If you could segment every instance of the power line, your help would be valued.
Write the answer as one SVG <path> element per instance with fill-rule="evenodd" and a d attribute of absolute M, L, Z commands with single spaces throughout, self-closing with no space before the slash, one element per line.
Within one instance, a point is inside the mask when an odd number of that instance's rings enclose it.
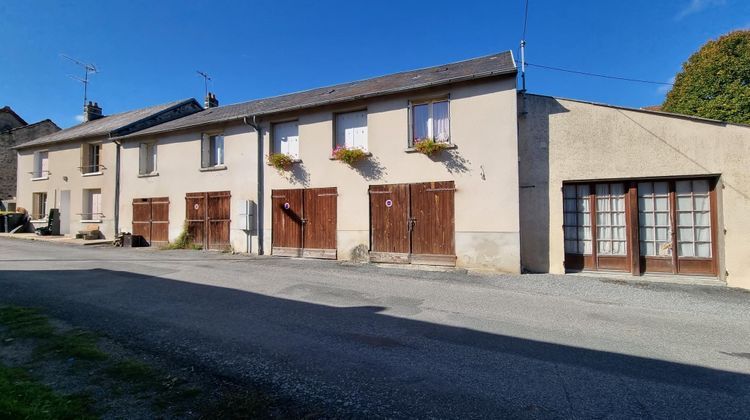
<path fill-rule="evenodd" d="M 653 81 L 638 79 L 615 76 L 594 73 L 575 70 L 561 68 L 557 67 L 534 64 L 526 62 L 526 66 L 536 67 L 549 70 L 558 71 L 582 75 L 596 77 L 633 82 L 644 83 L 662 85 L 666 85 L 673 86 L 673 83 Z"/>

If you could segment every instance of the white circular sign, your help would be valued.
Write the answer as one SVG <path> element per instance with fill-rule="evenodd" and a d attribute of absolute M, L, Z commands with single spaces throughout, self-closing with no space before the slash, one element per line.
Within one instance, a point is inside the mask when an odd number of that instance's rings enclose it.
<path fill-rule="evenodd" d="M 387 199 L 385 202 L 385 206 L 389 208 L 392 207 L 393 203 L 394 202 L 390 199 Z"/>
<path fill-rule="evenodd" d="M 287 201 L 285 204 L 284 202 L 284 206 L 283 204 L 284 209 L 288 210 L 290 209 L 290 205 Z"/>
<path fill-rule="evenodd" d="M 199 204 L 194 204 L 194 209 L 197 210 L 199 209 Z"/>

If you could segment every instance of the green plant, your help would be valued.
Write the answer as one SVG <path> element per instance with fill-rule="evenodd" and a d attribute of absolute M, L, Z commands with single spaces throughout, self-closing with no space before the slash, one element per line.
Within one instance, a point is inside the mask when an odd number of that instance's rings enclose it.
<path fill-rule="evenodd" d="M 674 85 L 668 94 L 662 107 L 663 111 L 697 116 L 730 122 L 750 124 L 750 30 L 738 30 L 722 36 L 716 40 L 710 40 L 688 59 L 683 65 L 682 71 L 676 75 Z"/>
<path fill-rule="evenodd" d="M 446 149 L 450 145 L 446 142 L 442 142 L 436 141 L 432 138 L 426 138 L 420 139 L 414 141 L 413 147 L 419 152 L 428 156 L 433 155 L 442 151 Z"/>
<path fill-rule="evenodd" d="M 202 249 L 202 246 L 192 243 L 188 230 L 188 225 L 186 221 L 181 232 L 175 240 L 164 247 L 164 249 L 174 250 L 177 249 L 193 249 L 198 250 Z"/>
<path fill-rule="evenodd" d="M 267 160 L 268 164 L 280 171 L 285 171 L 290 170 L 294 162 L 291 156 L 281 153 L 272 153 L 267 156 Z"/>
<path fill-rule="evenodd" d="M 367 157 L 367 152 L 359 148 L 348 148 L 344 146 L 338 146 L 332 151 L 332 155 L 334 159 L 344 162 L 350 165 L 352 165 L 361 160 Z"/>

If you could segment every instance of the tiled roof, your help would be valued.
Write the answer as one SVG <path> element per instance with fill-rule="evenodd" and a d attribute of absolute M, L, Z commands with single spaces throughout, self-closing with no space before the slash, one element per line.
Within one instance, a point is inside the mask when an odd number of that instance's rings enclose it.
<path fill-rule="evenodd" d="M 515 75 L 516 67 L 510 51 L 500 53 L 448 64 L 336 85 L 236 104 L 212 108 L 178 119 L 146 129 L 125 137 L 131 137 L 159 133 L 239 119 L 249 116 L 258 116 L 349 101 L 414 90 L 427 87 L 501 75 Z"/>
<path fill-rule="evenodd" d="M 201 106 L 192 98 L 182 100 L 148 107 L 107 116 L 94 120 L 82 123 L 75 126 L 58 131 L 23 144 L 16 147 L 18 149 L 45 145 L 67 141 L 102 136 L 124 134 L 123 129 L 166 111 L 194 102 L 197 109 Z"/>

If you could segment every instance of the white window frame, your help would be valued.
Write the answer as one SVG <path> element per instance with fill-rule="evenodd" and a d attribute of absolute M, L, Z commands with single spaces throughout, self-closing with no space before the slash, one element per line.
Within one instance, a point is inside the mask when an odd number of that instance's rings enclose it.
<path fill-rule="evenodd" d="M 43 180 L 48 179 L 50 173 L 48 169 L 49 163 L 49 153 L 46 149 L 42 151 L 38 151 L 34 153 L 33 161 L 34 169 L 32 173 L 32 180 Z"/>
<path fill-rule="evenodd" d="M 80 169 L 83 176 L 101 175 L 104 168 L 101 162 L 101 158 L 103 146 L 102 143 L 83 143 L 81 151 L 81 167 Z"/>
<path fill-rule="evenodd" d="M 409 102 L 408 119 L 408 130 L 409 134 L 408 143 L 408 147 L 413 147 L 415 141 L 414 134 L 414 107 L 422 105 L 428 105 L 428 138 L 432 138 L 436 141 L 452 144 L 451 125 L 451 101 L 450 96 L 443 96 L 429 99 L 419 100 L 413 100 Z M 448 135 L 446 139 L 442 140 L 435 139 L 434 136 L 435 127 L 434 126 L 435 122 L 433 118 L 433 108 L 435 103 L 441 103 L 445 101 L 448 105 Z"/>
<path fill-rule="evenodd" d="M 271 129 L 271 135 L 272 153 L 283 153 L 295 160 L 300 160 L 300 147 L 299 124 L 298 120 L 292 120 L 273 123 Z M 286 133 L 282 133 L 285 135 L 279 135 L 279 130 L 286 129 L 290 129 L 294 126 L 293 135 Z M 284 149 L 283 141 L 286 143 L 286 151 L 282 150 Z"/>
<path fill-rule="evenodd" d="M 225 150 L 225 137 L 223 133 L 203 133 L 201 137 L 201 169 L 221 168 L 225 168 L 225 161 L 226 155 Z"/>
<path fill-rule="evenodd" d="M 368 152 L 368 125 L 369 121 L 367 109 L 342 112 L 334 114 L 334 147 L 357 148 Z M 347 123 L 340 120 L 347 118 L 357 118 L 364 113 L 364 125 L 353 126 L 344 128 L 343 127 Z"/>
<path fill-rule="evenodd" d="M 102 212 L 102 190 L 99 188 L 92 189 L 83 189 L 83 203 L 82 207 L 83 211 L 81 214 L 81 222 L 94 223 L 100 223 L 104 216 Z M 98 195 L 98 200 L 94 199 L 95 194 Z"/>
<path fill-rule="evenodd" d="M 143 142 L 139 144 L 139 176 L 146 176 L 158 174 L 157 169 L 157 146 L 156 142 Z"/>

